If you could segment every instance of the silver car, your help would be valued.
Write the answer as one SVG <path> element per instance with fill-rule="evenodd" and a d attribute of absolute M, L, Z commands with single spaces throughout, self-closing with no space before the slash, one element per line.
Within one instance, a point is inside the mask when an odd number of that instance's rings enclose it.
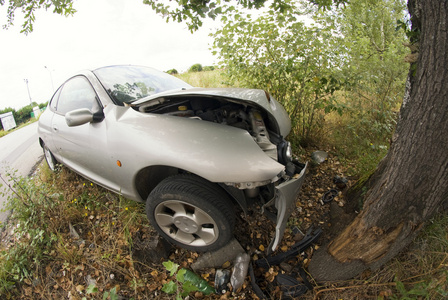
<path fill-rule="evenodd" d="M 293 160 L 290 145 L 285 139 L 292 127 L 285 109 L 264 90 L 224 88 L 215 89 L 195 88 L 175 77 L 151 68 L 136 66 L 111 66 L 89 71 L 84 71 L 69 79 L 57 90 L 39 120 L 39 141 L 50 169 L 54 170 L 59 162 L 95 183 L 133 200 L 146 202 L 146 214 L 157 231 L 170 242 L 186 249 L 203 252 L 219 249 L 233 238 L 236 208 L 247 212 L 249 205 L 258 202 L 264 211 L 268 212 L 276 224 L 276 231 L 269 250 L 274 250 L 281 240 L 288 219 L 295 206 L 298 193 L 304 180 L 307 165 Z"/>

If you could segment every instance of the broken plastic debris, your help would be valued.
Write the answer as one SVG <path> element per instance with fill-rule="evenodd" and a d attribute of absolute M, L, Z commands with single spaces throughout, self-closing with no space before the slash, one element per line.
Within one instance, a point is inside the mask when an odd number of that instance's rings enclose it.
<path fill-rule="evenodd" d="M 230 281 L 230 270 L 220 269 L 219 268 L 216 272 L 215 277 L 215 289 L 218 294 L 224 294 L 227 292 L 228 284 Z"/>
<path fill-rule="evenodd" d="M 286 299 L 295 299 L 299 296 L 304 294 L 308 291 L 308 287 L 304 284 L 299 282 L 298 280 L 293 277 L 289 276 L 285 274 L 280 274 L 276 276 L 276 281 L 277 283 L 280 287 L 283 293 L 283 297 Z"/>
<path fill-rule="evenodd" d="M 232 274 L 230 281 L 233 288 L 233 291 L 238 291 L 242 286 L 244 282 L 245 277 L 247 276 L 248 268 L 250 260 L 250 256 L 246 253 L 241 253 L 235 258 L 235 262 Z"/>
<path fill-rule="evenodd" d="M 344 189 L 347 185 L 348 181 L 347 178 L 336 175 L 333 179 L 333 181 L 340 190 Z"/>
<path fill-rule="evenodd" d="M 321 164 L 322 163 L 327 159 L 328 155 L 328 153 L 327 152 L 318 150 L 319 151 L 314 151 L 311 155 L 312 161 L 317 164 Z"/>

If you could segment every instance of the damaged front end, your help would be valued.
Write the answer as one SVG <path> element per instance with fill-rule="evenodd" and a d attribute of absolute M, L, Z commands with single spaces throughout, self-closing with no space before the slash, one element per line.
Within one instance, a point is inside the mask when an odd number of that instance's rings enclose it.
<path fill-rule="evenodd" d="M 272 96 L 261 90 L 237 89 L 188 89 L 160 95 L 130 105 L 140 112 L 185 118 L 198 121 L 185 123 L 181 130 L 191 128 L 190 140 L 195 141 L 188 153 L 195 154 L 194 147 L 200 144 L 203 153 L 202 160 L 207 160 L 211 153 L 220 154 L 215 158 L 209 158 L 210 162 L 207 169 L 182 166 L 183 169 L 219 184 L 229 193 L 246 213 L 247 205 L 255 200 L 261 200 L 263 212 L 276 223 L 275 234 L 268 251 L 274 251 L 281 241 L 289 218 L 294 210 L 297 198 L 305 177 L 307 165 L 293 159 L 290 143 L 283 138 L 291 131 L 290 120 L 285 110 Z M 240 131 L 218 131 L 216 126 L 209 126 L 210 130 L 205 130 L 206 126 L 201 121 L 209 122 L 222 125 L 240 129 Z M 189 140 L 182 143 L 183 149 L 188 149 Z M 195 165 L 199 167 L 200 163 L 196 161 Z M 214 143 L 206 143 L 212 139 Z M 204 136 L 209 136 L 208 140 Z"/>
<path fill-rule="evenodd" d="M 275 188 L 276 192 L 274 198 L 263 206 L 263 211 L 267 211 L 269 207 L 275 206 L 277 212 L 275 221 L 276 223 L 275 236 L 269 247 L 268 252 L 275 250 L 279 244 L 283 236 L 286 226 L 288 220 L 295 208 L 297 197 L 305 178 L 307 167 L 307 163 L 303 164 L 294 162 L 295 174 L 282 182 Z"/>

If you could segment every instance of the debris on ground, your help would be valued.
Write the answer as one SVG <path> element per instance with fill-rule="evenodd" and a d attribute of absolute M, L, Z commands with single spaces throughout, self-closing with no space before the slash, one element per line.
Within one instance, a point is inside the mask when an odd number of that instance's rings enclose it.
<path fill-rule="evenodd" d="M 311 155 L 311 159 L 313 163 L 318 165 L 326 161 L 328 157 L 328 153 L 324 151 L 318 150 L 316 151 L 314 151 Z"/>

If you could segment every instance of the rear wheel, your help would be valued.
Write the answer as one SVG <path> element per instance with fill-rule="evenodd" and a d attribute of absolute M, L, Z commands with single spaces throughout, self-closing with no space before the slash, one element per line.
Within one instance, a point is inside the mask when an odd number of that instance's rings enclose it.
<path fill-rule="evenodd" d="M 44 144 L 43 147 L 44 156 L 48 166 L 50 170 L 54 172 L 56 170 L 57 164 L 58 163 L 51 152 L 48 147 Z"/>
<path fill-rule="evenodd" d="M 201 178 L 191 175 L 184 174 L 168 178 L 161 182 L 153 191 L 149 196 L 146 205 L 146 212 L 149 219 L 158 232 L 172 243 L 186 249 L 199 252 L 216 250 L 227 244 L 233 236 L 234 218 L 233 204 L 229 197 L 220 187 Z"/>

